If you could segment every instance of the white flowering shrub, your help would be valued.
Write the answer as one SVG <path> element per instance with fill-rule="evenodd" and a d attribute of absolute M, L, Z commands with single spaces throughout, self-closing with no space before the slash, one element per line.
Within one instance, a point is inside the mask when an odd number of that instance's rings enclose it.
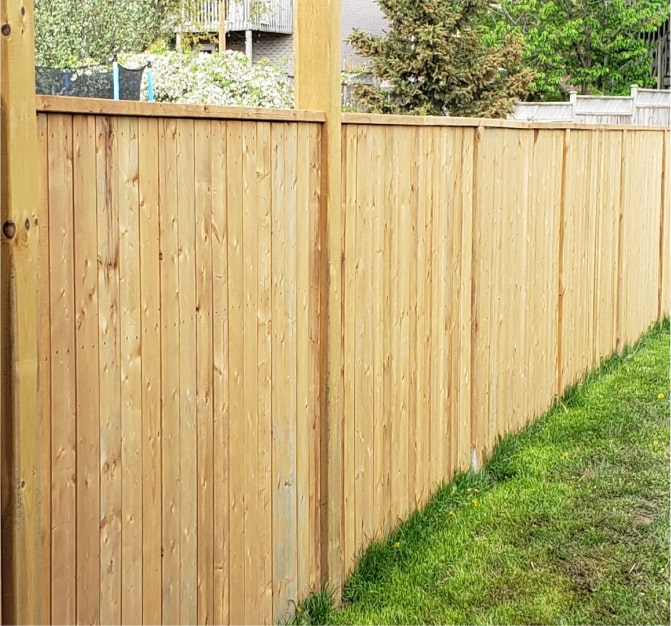
<path fill-rule="evenodd" d="M 172 52 L 158 55 L 146 53 L 129 55 L 119 59 L 122 65 L 129 68 L 139 67 L 151 62 L 153 75 L 155 101 L 188 104 L 277 108 L 293 108 L 294 94 L 293 84 L 282 70 L 267 61 L 262 61 L 249 68 L 245 54 L 233 51 L 221 53 L 201 53 L 187 54 Z M 147 100 L 147 73 L 145 70 L 142 89 L 142 99 Z"/>

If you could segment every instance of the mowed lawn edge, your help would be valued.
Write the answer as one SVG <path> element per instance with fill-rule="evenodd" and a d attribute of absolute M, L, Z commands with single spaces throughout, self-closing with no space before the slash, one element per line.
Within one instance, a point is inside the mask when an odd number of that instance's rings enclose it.
<path fill-rule="evenodd" d="M 359 558 L 343 589 L 341 608 L 333 609 L 332 593 L 325 585 L 297 607 L 294 623 L 383 624 L 669 624 L 669 320 L 653 326 L 634 346 L 604 360 L 600 368 L 567 391 L 553 409 L 518 432 L 502 438 L 482 471 L 458 474 L 450 483 L 442 485 L 424 508 L 415 512 L 384 538 L 375 540 Z"/>

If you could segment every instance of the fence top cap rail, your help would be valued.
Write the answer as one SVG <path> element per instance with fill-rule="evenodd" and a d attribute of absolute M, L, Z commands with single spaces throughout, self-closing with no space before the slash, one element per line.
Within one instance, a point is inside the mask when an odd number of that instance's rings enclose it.
<path fill-rule="evenodd" d="M 578 123 L 557 121 L 526 121 L 495 119 L 428 116 L 392 115 L 377 114 L 343 113 L 342 118 L 342 124 L 401 126 L 460 127 L 519 129 L 570 130 L 593 130 L 616 131 L 628 130 L 645 131 L 670 131 L 668 127 L 660 126 L 597 124 Z"/>
<path fill-rule="evenodd" d="M 325 122 L 325 114 L 319 111 L 287 110 L 259 108 L 227 107 L 204 105 L 190 105 L 167 103 L 153 103 L 133 101 L 118 101 L 103 99 L 81 98 L 62 96 L 36 95 L 36 107 L 38 112 L 104 115 L 115 116 L 197 118 L 227 120 L 244 120 L 302 122 Z"/>

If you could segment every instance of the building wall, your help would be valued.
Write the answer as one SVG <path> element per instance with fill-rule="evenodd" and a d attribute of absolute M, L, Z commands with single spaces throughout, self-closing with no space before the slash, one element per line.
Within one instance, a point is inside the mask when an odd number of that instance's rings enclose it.
<path fill-rule="evenodd" d="M 261 32 L 253 32 L 252 61 L 255 63 L 263 59 L 270 59 L 273 64 L 280 65 L 287 73 L 290 77 L 294 75 L 294 62 L 293 35 L 280 34 Z M 227 49 L 243 52 L 245 52 L 245 32 L 234 32 L 227 34 Z"/>
<path fill-rule="evenodd" d="M 354 29 L 358 29 L 382 36 L 387 27 L 387 21 L 375 0 L 342 0 L 341 28 L 342 38 L 342 48 L 343 68 L 361 64 L 363 60 L 346 41 Z"/>
<path fill-rule="evenodd" d="M 385 18 L 375 0 L 342 0 L 341 32 L 342 36 L 342 65 L 343 69 L 361 64 L 363 60 L 346 41 L 355 28 L 380 35 L 384 34 L 387 23 Z M 290 77 L 294 75 L 293 35 L 283 35 L 261 32 L 254 32 L 253 39 L 253 63 L 265 58 L 269 58 L 273 63 L 282 63 Z M 245 52 L 245 32 L 234 32 L 227 35 L 227 49 Z"/>

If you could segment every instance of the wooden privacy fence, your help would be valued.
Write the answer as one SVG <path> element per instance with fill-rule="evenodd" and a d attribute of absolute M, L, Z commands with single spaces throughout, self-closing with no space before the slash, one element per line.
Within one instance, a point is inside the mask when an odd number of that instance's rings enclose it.
<path fill-rule="evenodd" d="M 29 613 L 37 623 L 263 623 L 288 616 L 294 602 L 323 579 L 340 584 L 357 551 L 419 505 L 458 468 L 480 465 L 498 437 L 544 411 L 562 389 L 669 311 L 669 132 L 662 129 L 559 127 L 485 121 L 345 115 L 342 126 L 342 204 L 334 215 L 324 213 L 323 114 L 79 101 L 46 97 L 38 99 L 39 223 L 39 408 L 36 535 L 23 532 L 26 511 L 11 506 L 11 466 L 3 467 L 3 609 L 6 622 Z M 335 314 L 327 294 L 339 293 L 340 326 L 329 329 Z M 41 554 L 37 570 L 21 569 L 27 554 Z M 337 259 L 338 273 L 326 275 L 326 258 Z M 336 336 L 339 349 L 331 353 L 326 338 Z"/>
<path fill-rule="evenodd" d="M 319 269 L 319 117 L 287 113 L 283 122 L 259 113 L 244 120 L 39 113 L 38 126 L 43 186 L 41 266 L 41 384 L 44 424 L 51 434 L 49 499 L 43 502 L 44 529 L 51 529 L 51 592 L 45 588 L 43 601 L 55 623 L 261 623 L 289 609 L 289 601 L 320 579 Z"/>
<path fill-rule="evenodd" d="M 490 122 L 345 115 L 343 131 L 343 316 L 344 394 L 342 426 L 342 525 L 339 536 L 347 569 L 356 550 L 373 535 L 387 532 L 457 470 L 480 465 L 500 434 L 513 430 L 546 410 L 556 396 L 609 353 L 636 339 L 651 321 L 669 313 L 669 184 L 665 169 L 668 156 L 668 131 L 536 127 Z"/>

